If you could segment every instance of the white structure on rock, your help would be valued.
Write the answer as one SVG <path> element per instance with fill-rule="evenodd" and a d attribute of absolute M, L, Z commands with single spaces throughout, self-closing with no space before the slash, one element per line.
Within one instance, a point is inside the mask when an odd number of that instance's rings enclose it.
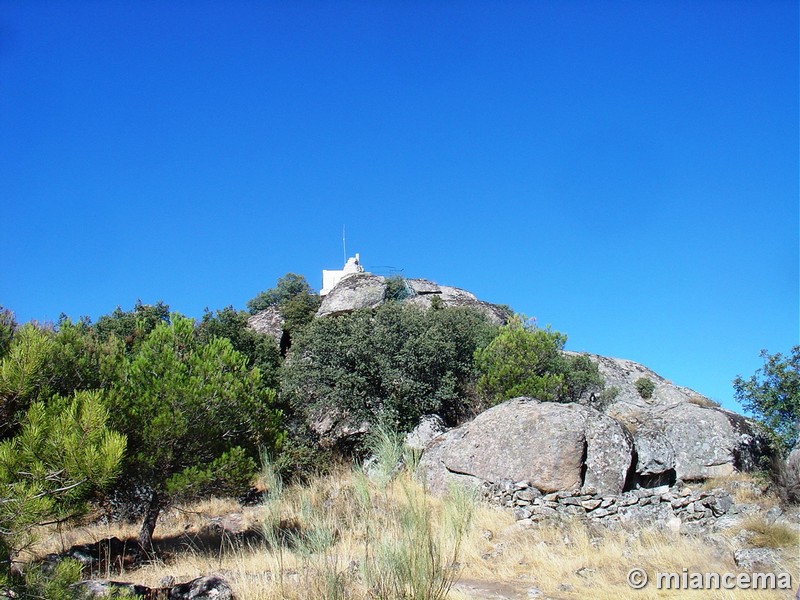
<path fill-rule="evenodd" d="M 354 257 L 348 258 L 342 270 L 322 270 L 323 284 L 322 289 L 319 296 L 324 296 L 330 292 L 340 281 L 351 274 L 364 272 L 364 268 L 360 263 L 360 256 L 357 252 Z"/>

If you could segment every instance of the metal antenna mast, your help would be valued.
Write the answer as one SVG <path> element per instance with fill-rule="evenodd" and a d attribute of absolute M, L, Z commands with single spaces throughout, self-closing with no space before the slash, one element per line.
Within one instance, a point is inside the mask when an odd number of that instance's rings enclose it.
<path fill-rule="evenodd" d="M 345 225 L 343 225 L 343 264 L 346 264 L 347 260 L 346 245 L 346 234 Z"/>

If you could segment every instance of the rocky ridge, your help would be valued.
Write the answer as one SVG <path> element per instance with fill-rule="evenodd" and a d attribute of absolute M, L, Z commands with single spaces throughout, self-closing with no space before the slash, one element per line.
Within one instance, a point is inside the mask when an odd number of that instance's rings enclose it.
<path fill-rule="evenodd" d="M 365 308 L 376 308 L 387 301 L 387 278 L 369 273 L 353 273 L 345 277 L 325 296 L 317 313 L 317 317 L 334 316 Z M 429 309 L 437 302 L 446 307 L 462 306 L 476 308 L 485 314 L 490 321 L 496 324 L 503 324 L 509 317 L 507 310 L 503 307 L 479 300 L 476 296 L 465 290 L 448 286 L 441 286 L 431 281 L 423 279 L 404 279 L 405 289 L 400 302 Z"/>

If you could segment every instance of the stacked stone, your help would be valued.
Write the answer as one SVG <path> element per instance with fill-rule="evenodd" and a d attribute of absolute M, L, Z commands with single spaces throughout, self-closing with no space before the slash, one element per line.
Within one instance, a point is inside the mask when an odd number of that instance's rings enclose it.
<path fill-rule="evenodd" d="M 733 502 L 731 495 L 724 489 L 694 490 L 687 486 L 675 487 L 663 486 L 630 490 L 619 495 L 600 495 L 592 488 L 570 491 L 561 491 L 544 494 L 527 481 L 511 482 L 507 481 L 496 483 L 484 482 L 483 495 L 488 501 L 513 510 L 517 520 L 536 522 L 551 518 L 578 517 L 608 525 L 630 522 L 647 522 L 667 524 L 670 519 L 679 518 L 678 524 L 693 524 L 699 527 L 711 526 L 720 516 L 737 513 L 739 508 Z"/>

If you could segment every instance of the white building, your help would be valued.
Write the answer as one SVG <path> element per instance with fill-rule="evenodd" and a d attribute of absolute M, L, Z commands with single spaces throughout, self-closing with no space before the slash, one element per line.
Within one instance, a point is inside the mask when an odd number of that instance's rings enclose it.
<path fill-rule="evenodd" d="M 319 296 L 325 296 L 343 279 L 351 274 L 364 272 L 364 268 L 360 263 L 360 256 L 357 252 L 354 257 L 348 258 L 342 270 L 322 270 L 323 285 Z"/>

